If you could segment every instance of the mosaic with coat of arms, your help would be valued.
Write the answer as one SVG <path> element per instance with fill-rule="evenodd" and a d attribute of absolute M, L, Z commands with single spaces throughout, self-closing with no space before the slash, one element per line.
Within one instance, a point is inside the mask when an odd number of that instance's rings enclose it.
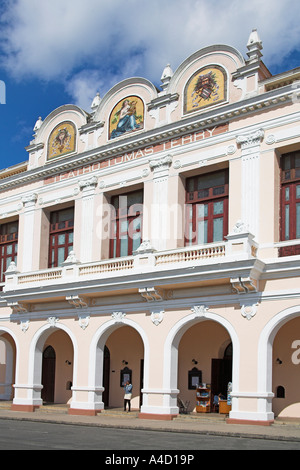
<path fill-rule="evenodd" d="M 119 102 L 114 108 L 111 114 L 109 124 L 109 140 L 144 128 L 144 105 L 142 100 L 136 96 L 129 96 Z"/>
<path fill-rule="evenodd" d="M 210 106 L 225 100 L 226 98 L 226 85 L 225 72 L 220 68 L 216 66 L 209 66 L 211 67 L 204 68 L 194 74 L 187 83 L 185 90 L 184 112 L 187 113 L 196 111 L 205 107 Z"/>
<path fill-rule="evenodd" d="M 48 160 L 62 156 L 71 153 L 75 151 L 76 137 L 76 133 L 74 124 L 70 122 L 63 122 L 54 128 L 50 135 L 48 143 Z"/>

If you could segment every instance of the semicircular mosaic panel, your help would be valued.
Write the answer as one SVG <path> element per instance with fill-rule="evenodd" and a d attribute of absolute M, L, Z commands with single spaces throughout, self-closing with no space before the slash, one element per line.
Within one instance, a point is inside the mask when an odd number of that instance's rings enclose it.
<path fill-rule="evenodd" d="M 226 100 L 227 90 L 226 74 L 224 70 L 217 66 L 208 66 L 197 71 L 189 80 L 185 88 L 184 99 L 184 113 L 190 113 L 221 102 Z"/>
<path fill-rule="evenodd" d="M 76 132 L 75 125 L 71 122 L 67 121 L 57 125 L 52 131 L 49 137 L 48 143 L 48 147 L 47 158 L 49 160 L 69 154 L 75 151 L 76 145 Z"/>
<path fill-rule="evenodd" d="M 139 97 L 135 96 L 129 96 L 117 103 L 113 109 L 110 116 L 109 125 L 109 140 L 144 128 L 144 106 L 143 102 Z"/>

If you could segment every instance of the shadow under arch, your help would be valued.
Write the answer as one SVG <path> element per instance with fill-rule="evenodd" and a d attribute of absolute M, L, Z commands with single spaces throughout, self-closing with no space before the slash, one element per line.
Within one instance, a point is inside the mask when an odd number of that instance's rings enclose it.
<path fill-rule="evenodd" d="M 103 409 L 104 405 L 102 400 L 103 384 L 103 370 L 102 366 L 103 362 L 105 345 L 109 336 L 115 331 L 123 326 L 129 326 L 136 330 L 140 336 L 142 340 L 144 348 L 144 388 L 148 387 L 149 373 L 149 345 L 148 338 L 143 328 L 138 324 L 132 320 L 123 318 L 121 320 L 113 319 L 104 323 L 96 332 L 93 337 L 90 345 L 89 362 L 89 376 L 88 381 L 89 385 L 89 389 L 94 391 L 94 403 L 90 403 L 90 407 L 97 409 Z"/>
<path fill-rule="evenodd" d="M 272 411 L 272 399 L 274 395 L 272 391 L 272 376 L 273 370 L 272 359 L 274 338 L 283 325 L 291 320 L 300 316 L 300 305 L 296 305 L 285 309 L 276 314 L 264 327 L 260 335 L 258 346 L 258 390 L 260 394 L 265 396 L 265 404 L 263 401 L 261 405 L 261 410 L 267 413 L 270 419 L 274 419 L 274 414 Z"/>
<path fill-rule="evenodd" d="M 166 390 L 170 390 L 170 398 L 169 407 L 170 413 L 178 414 L 177 399 L 177 395 L 179 391 L 177 387 L 178 381 L 178 349 L 181 338 L 186 331 L 194 325 L 202 321 L 211 320 L 221 324 L 227 331 L 231 339 L 233 351 L 232 366 L 232 385 L 233 391 L 237 392 L 239 387 L 239 367 L 240 345 L 238 336 L 234 328 L 229 321 L 220 315 L 206 310 L 198 311 L 195 307 L 195 313 L 189 314 L 177 322 L 170 330 L 165 342 L 164 353 L 164 377 L 163 388 Z M 236 402 L 233 398 L 232 405 L 233 410 Z"/>
<path fill-rule="evenodd" d="M 76 339 L 73 333 L 63 324 L 55 321 L 55 325 L 51 324 L 50 323 L 41 327 L 35 334 L 32 339 L 29 350 L 28 382 L 28 388 L 32 390 L 31 405 L 36 406 L 40 406 L 44 403 L 41 397 L 41 392 L 42 384 L 41 386 L 42 371 L 43 349 L 45 342 L 50 335 L 56 331 L 62 330 L 70 337 L 73 347 L 73 385 L 77 378 L 78 358 L 78 348 Z"/>

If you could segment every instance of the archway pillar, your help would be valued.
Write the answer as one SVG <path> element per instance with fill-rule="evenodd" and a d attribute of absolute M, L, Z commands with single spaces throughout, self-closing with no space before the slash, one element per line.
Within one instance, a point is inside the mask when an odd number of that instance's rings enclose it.
<path fill-rule="evenodd" d="M 73 394 L 70 409 L 69 407 L 68 413 L 72 415 L 81 415 L 94 416 L 101 412 L 104 408 L 104 404 L 102 398 L 102 394 L 105 389 L 101 386 L 92 386 L 88 387 L 73 386 L 72 389 Z"/>
<path fill-rule="evenodd" d="M 232 401 L 232 409 L 229 414 L 227 421 L 228 424 L 250 424 L 269 425 L 274 422 L 274 414 L 272 411 L 272 401 L 274 394 L 271 392 L 233 392 L 231 393 Z"/>
<path fill-rule="evenodd" d="M 140 414 L 139 413 L 139 418 L 144 419 L 149 419 L 170 420 L 177 416 L 179 411 L 177 404 L 177 396 L 180 390 L 176 389 L 143 389 L 143 403 Z"/>
<path fill-rule="evenodd" d="M 72 392 L 72 398 L 68 412 L 70 415 L 78 415 L 95 416 L 104 409 L 104 405 L 102 395 L 104 388 L 102 385 L 102 380 L 103 372 L 102 368 L 103 360 L 103 353 L 102 349 L 97 349 L 95 355 L 91 354 L 90 358 L 85 361 L 80 361 L 78 364 L 76 381 L 71 388 Z M 79 351 L 79 356 L 84 357 L 85 351 Z M 96 373 L 98 370 L 98 376 Z"/>
<path fill-rule="evenodd" d="M 32 412 L 36 409 L 43 405 L 43 401 L 41 398 L 41 391 L 43 387 L 41 384 L 14 384 L 13 386 L 15 390 L 15 394 L 11 408 L 13 411 L 17 411 Z"/>
<path fill-rule="evenodd" d="M 41 383 L 41 376 L 34 373 L 37 369 L 41 371 L 42 365 L 42 352 L 38 350 L 37 354 L 35 354 L 35 345 L 31 344 L 30 350 L 26 349 L 23 342 L 21 343 L 17 357 L 16 364 L 16 374 L 15 383 L 13 384 L 14 396 L 11 408 L 14 411 L 31 412 L 43 405 L 43 401 L 41 397 L 41 391 L 43 387 Z"/>

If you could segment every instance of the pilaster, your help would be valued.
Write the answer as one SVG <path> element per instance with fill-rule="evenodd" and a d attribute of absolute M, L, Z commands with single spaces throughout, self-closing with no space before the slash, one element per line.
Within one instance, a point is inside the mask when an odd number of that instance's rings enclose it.
<path fill-rule="evenodd" d="M 92 177 L 90 178 L 79 182 L 79 186 L 82 192 L 81 209 L 81 218 L 80 216 L 81 224 L 80 251 L 80 257 L 81 262 L 88 262 L 92 261 L 93 236 L 94 232 L 93 230 L 94 222 L 94 211 L 95 189 L 97 185 L 97 177 Z"/>
<path fill-rule="evenodd" d="M 24 208 L 23 214 L 20 215 L 20 224 L 21 230 L 19 230 L 19 256 L 20 258 L 22 253 L 20 270 L 23 272 L 33 271 L 34 267 L 33 263 L 34 247 L 34 243 L 35 213 L 37 197 L 37 193 L 32 193 L 22 197 L 22 201 Z"/>
<path fill-rule="evenodd" d="M 150 160 L 149 164 L 151 169 L 153 172 L 153 192 L 152 203 L 150 208 L 151 212 L 151 242 L 157 250 L 163 250 L 167 248 L 167 241 L 169 238 L 169 212 L 170 214 L 168 203 L 168 187 L 169 171 L 172 161 L 172 155 L 167 155 L 161 158 Z"/>
<path fill-rule="evenodd" d="M 256 237 L 259 238 L 259 190 L 260 174 L 259 170 L 260 162 L 260 144 L 264 136 L 264 131 L 260 129 L 247 134 L 237 136 L 237 142 L 241 147 L 241 157 L 242 161 L 241 176 L 241 218 L 251 233 L 255 234 Z"/>

